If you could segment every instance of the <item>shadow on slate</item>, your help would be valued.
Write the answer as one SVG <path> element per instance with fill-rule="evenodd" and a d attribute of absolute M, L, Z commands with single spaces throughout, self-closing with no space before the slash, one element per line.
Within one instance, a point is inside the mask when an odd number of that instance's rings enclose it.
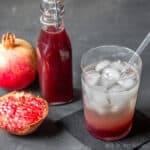
<path fill-rule="evenodd" d="M 34 94 L 42 97 L 41 92 L 38 90 L 40 90 L 39 81 L 38 77 L 32 82 L 34 83 L 31 83 L 28 87 L 24 89 L 26 92 L 30 92 Z M 71 102 L 74 102 L 78 100 L 81 100 L 81 96 L 82 98 L 81 94 L 81 90 L 77 88 L 74 88 L 73 90 L 74 98 L 73 96 L 73 101 Z M 3 90 L 2 90 L 0 89 L 1 90 L 0 93 L 0 94 L 2 93 L 6 93 L 9 91 Z"/>
<path fill-rule="evenodd" d="M 74 97 L 73 95 L 73 101 L 71 102 L 74 102 L 82 99 L 80 98 L 82 97 L 81 94 L 81 90 L 76 88 L 73 89 L 73 93 Z"/>
<path fill-rule="evenodd" d="M 132 129 L 129 135 L 125 138 L 121 140 L 113 142 L 108 142 L 96 139 L 90 135 L 90 133 L 86 130 L 84 120 L 83 111 L 81 110 L 71 115 L 66 117 L 59 121 L 57 123 L 61 124 L 64 128 L 82 143 L 87 146 L 91 148 L 93 150 L 101 150 L 99 149 L 105 150 L 109 149 L 122 150 L 128 150 L 133 149 L 140 146 L 141 145 L 150 138 L 150 122 L 149 118 L 148 118 L 140 112 L 138 111 L 136 111 L 134 119 L 134 121 Z"/>
<path fill-rule="evenodd" d="M 39 81 L 38 76 L 34 81 L 34 82 L 30 84 L 27 88 L 23 89 L 27 92 L 30 92 L 36 95 L 40 95 L 41 97 L 39 90 Z"/>
<path fill-rule="evenodd" d="M 36 139 L 40 140 L 38 139 L 43 139 L 41 140 L 48 138 L 48 139 L 54 136 L 56 136 L 62 132 L 63 130 L 63 126 L 61 125 L 60 127 L 59 123 L 52 122 L 51 120 L 47 118 L 42 124 L 34 133 L 24 136 L 19 136 L 19 138 L 25 139 L 27 140 Z M 15 137 L 18 138 L 18 136 Z M 14 136 L 13 134 L 12 136 Z"/>

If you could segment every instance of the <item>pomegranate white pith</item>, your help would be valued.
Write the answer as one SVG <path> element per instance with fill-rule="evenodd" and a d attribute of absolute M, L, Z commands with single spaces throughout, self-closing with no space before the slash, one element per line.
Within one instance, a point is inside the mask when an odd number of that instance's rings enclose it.
<path fill-rule="evenodd" d="M 47 101 L 39 97 L 37 97 L 29 93 L 23 92 L 17 92 L 15 91 L 1 97 L 0 98 L 0 128 L 1 128 L 12 134 L 19 135 L 26 135 L 31 133 L 36 130 L 46 117 L 48 113 L 48 105 Z"/>

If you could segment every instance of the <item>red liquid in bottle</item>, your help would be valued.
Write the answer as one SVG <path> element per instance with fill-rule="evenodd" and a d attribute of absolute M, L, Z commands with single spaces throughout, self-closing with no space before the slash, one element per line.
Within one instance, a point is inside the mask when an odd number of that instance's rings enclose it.
<path fill-rule="evenodd" d="M 57 31 L 55 27 L 50 27 L 46 28 L 47 29 L 42 28 L 41 30 L 37 45 L 38 68 L 41 92 L 43 96 L 49 103 L 54 104 L 61 104 L 66 103 L 71 101 L 73 97 L 72 73 L 72 51 L 70 41 L 68 36 L 64 28 L 58 30 Z"/>

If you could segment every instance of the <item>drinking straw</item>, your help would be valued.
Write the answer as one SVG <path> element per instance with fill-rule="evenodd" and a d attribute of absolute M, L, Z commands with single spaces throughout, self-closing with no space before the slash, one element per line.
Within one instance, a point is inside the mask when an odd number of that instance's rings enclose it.
<path fill-rule="evenodd" d="M 145 49 L 149 43 L 150 41 L 150 32 L 149 32 L 139 46 L 131 58 L 130 57 L 129 64 L 133 64 L 133 63 L 136 59 L 137 58 L 137 54 L 140 55 L 141 55 L 141 54 Z"/>

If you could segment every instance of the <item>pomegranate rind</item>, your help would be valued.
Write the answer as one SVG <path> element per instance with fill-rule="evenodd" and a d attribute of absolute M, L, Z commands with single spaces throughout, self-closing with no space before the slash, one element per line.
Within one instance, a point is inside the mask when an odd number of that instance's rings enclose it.
<path fill-rule="evenodd" d="M 6 49 L 3 45 L 4 44 L 0 43 L 0 87 L 9 90 L 21 90 L 27 87 L 36 79 L 37 73 L 37 65 L 36 52 L 35 50 L 29 42 L 22 39 L 16 38 L 15 41 L 13 48 Z"/>
<path fill-rule="evenodd" d="M 19 91 L 15 91 L 11 92 L 1 97 L 0 96 L 0 101 L 4 101 L 8 99 L 9 96 L 12 96 L 19 99 L 19 97 L 24 96 L 27 98 L 30 97 L 36 98 L 34 99 L 38 101 L 39 99 L 42 100 L 42 101 L 44 105 L 44 107 L 42 111 L 42 117 L 34 122 L 24 126 L 23 129 L 19 130 L 20 129 L 16 130 L 15 130 L 12 128 L 7 129 L 2 126 L 0 126 L 0 128 L 12 134 L 19 135 L 27 135 L 32 133 L 40 126 L 47 116 L 48 114 L 48 105 L 47 101 L 39 97 L 35 96 L 30 93 L 25 92 L 21 91 L 20 92 Z M 3 121 L 3 123 L 6 117 L 5 115 L 1 115 L 0 117 L 0 121 Z"/>

